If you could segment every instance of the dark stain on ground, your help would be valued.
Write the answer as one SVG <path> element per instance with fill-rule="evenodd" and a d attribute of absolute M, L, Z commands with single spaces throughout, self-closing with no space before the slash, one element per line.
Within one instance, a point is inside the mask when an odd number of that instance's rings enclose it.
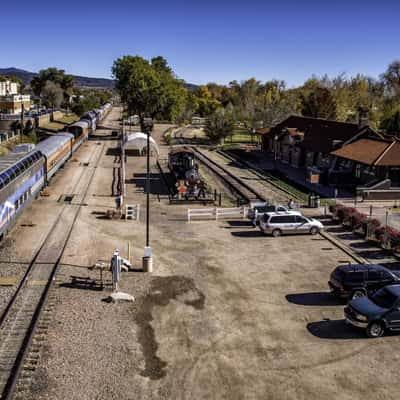
<path fill-rule="evenodd" d="M 184 300 L 183 303 L 188 306 L 194 307 L 195 309 L 200 310 L 204 308 L 205 300 L 205 296 L 196 286 L 193 279 L 182 276 L 172 276 L 168 277 L 157 277 L 153 279 L 151 283 L 150 292 L 140 301 L 136 304 L 137 310 L 135 321 L 139 327 L 138 340 L 142 347 L 143 354 L 145 358 L 145 368 L 141 373 L 142 376 L 155 380 L 163 378 L 166 374 L 165 369 L 168 363 L 157 356 L 158 344 L 156 340 L 155 333 L 151 323 L 153 319 L 152 312 L 154 306 L 167 306 L 172 299 L 179 300 L 178 298 L 186 294 L 192 294 L 194 298 L 191 300 Z"/>

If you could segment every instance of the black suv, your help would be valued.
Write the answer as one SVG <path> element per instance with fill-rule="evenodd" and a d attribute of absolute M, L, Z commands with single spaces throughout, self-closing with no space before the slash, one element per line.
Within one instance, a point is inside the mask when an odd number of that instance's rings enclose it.
<path fill-rule="evenodd" d="M 331 274 L 328 284 L 332 293 L 339 297 L 352 299 L 369 295 L 387 285 L 400 283 L 400 271 L 392 271 L 378 264 L 350 264 L 346 265 L 338 266 Z"/>
<path fill-rule="evenodd" d="M 353 300 L 345 307 L 344 312 L 346 321 L 356 327 L 365 328 L 368 336 L 374 338 L 382 336 L 385 330 L 400 330 L 400 284 L 386 286 L 379 290 L 370 297 L 357 298 Z"/>

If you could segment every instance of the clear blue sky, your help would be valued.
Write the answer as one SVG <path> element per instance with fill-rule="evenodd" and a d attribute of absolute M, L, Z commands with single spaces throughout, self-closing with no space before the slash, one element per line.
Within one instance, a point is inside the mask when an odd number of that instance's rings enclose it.
<path fill-rule="evenodd" d="M 200 84 L 212 81 L 225 84 L 234 79 L 239 81 L 253 76 L 264 81 L 274 78 L 286 80 L 289 86 L 300 84 L 312 74 L 321 75 L 325 73 L 331 76 L 343 72 L 349 75 L 359 72 L 376 77 L 383 72 L 391 61 L 400 58 L 400 1 L 390 0 L 337 0 L 333 2 L 325 0 L 280 0 L 276 1 L 258 0 L 203 0 L 197 1 L 151 0 L 79 0 L 59 1 L 41 0 L 31 1 L 3 1 L 0 16 L 0 67 L 16 67 L 34 71 L 51 66 L 61 67 L 69 73 L 99 77 L 110 77 L 113 60 L 127 54 L 137 54 L 149 58 L 158 55 L 164 56 L 177 74 L 188 82 Z"/>

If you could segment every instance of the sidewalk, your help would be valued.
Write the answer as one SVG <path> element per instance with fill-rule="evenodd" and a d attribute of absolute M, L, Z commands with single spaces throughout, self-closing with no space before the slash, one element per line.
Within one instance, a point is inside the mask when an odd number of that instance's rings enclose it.
<path fill-rule="evenodd" d="M 290 164 L 283 163 L 279 160 L 274 161 L 268 153 L 258 150 L 251 153 L 255 160 L 247 163 L 250 164 L 248 165 L 268 171 L 277 170 L 285 174 L 292 181 L 325 198 L 334 198 L 334 189 L 333 187 L 317 184 L 310 183 L 307 179 L 307 171 L 304 169 L 292 167 Z M 354 198 L 353 194 L 343 189 L 339 189 L 337 199 L 347 198 Z"/>
<path fill-rule="evenodd" d="M 322 221 L 325 226 L 325 231 L 323 235 L 326 235 L 328 240 L 335 242 L 340 246 L 342 246 L 344 251 L 349 252 L 355 255 L 358 262 L 363 262 L 371 264 L 379 264 L 393 270 L 400 270 L 400 260 L 395 257 L 394 255 L 378 246 L 375 243 L 365 240 L 360 236 L 345 228 L 340 224 L 336 223 L 330 219 Z"/>

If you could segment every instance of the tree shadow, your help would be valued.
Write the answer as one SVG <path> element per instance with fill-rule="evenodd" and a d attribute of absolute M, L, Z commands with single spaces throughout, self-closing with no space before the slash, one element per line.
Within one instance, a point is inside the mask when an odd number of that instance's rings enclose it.
<path fill-rule="evenodd" d="M 150 194 L 169 196 L 169 191 L 167 187 L 164 182 L 160 173 L 150 173 Z M 126 183 L 134 184 L 137 188 L 142 189 L 144 193 L 146 193 L 147 179 L 147 175 L 144 173 L 137 173 L 133 175 L 133 179 L 126 179 Z"/>
<path fill-rule="evenodd" d="M 312 292 L 308 293 L 301 293 L 289 294 L 285 296 L 286 300 L 291 303 L 298 305 L 311 306 L 336 306 L 345 304 L 345 301 L 338 298 L 333 295 L 329 292 Z"/>

